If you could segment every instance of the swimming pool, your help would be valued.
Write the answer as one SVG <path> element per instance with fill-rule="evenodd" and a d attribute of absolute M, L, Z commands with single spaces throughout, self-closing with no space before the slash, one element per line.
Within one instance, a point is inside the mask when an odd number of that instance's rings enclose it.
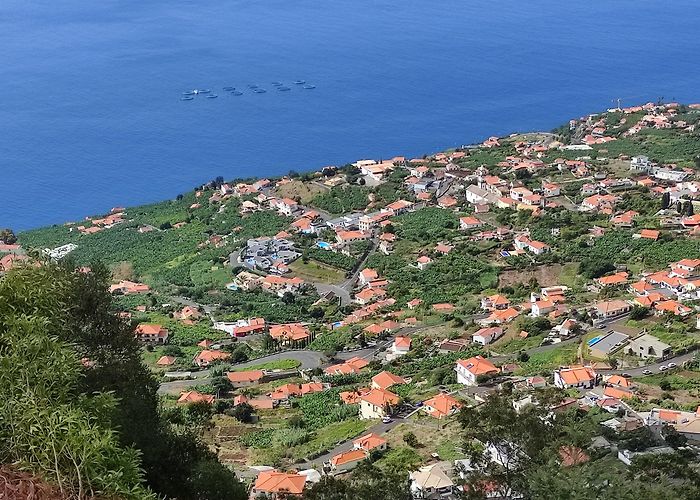
<path fill-rule="evenodd" d="M 317 244 L 318 247 L 324 250 L 329 250 L 331 249 L 331 245 L 329 243 L 322 241 L 317 242 Z"/>
<path fill-rule="evenodd" d="M 602 338 L 602 336 L 597 336 L 587 341 L 587 345 L 590 347 L 601 340 Z"/>

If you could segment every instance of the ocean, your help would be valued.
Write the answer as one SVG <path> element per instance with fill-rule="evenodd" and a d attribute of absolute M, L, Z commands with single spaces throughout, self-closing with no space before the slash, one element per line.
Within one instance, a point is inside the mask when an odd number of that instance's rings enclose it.
<path fill-rule="evenodd" d="M 421 155 L 515 131 L 549 130 L 571 118 L 612 107 L 620 97 L 624 106 L 658 99 L 700 102 L 700 38 L 697 33 L 700 5 L 696 0 L 655 1 L 651 0 L 519 1 L 442 0 L 438 2 L 385 0 L 328 1 L 230 0 L 199 2 L 191 0 L 61 0 L 3 0 L 0 4 L 0 182 L 2 197 L 0 226 L 22 230 L 102 213 L 114 206 L 125 206 L 168 199 L 216 177 L 272 176 L 367 158 Z M 219 98 L 181 101 L 182 91 L 210 88 Z M 228 85 L 242 90 L 237 97 L 221 89 Z M 281 93 L 271 83 L 284 82 L 291 90 Z M 293 81 L 302 79 L 316 88 L 307 90 Z M 247 85 L 257 85 L 267 92 L 254 94 Z"/>

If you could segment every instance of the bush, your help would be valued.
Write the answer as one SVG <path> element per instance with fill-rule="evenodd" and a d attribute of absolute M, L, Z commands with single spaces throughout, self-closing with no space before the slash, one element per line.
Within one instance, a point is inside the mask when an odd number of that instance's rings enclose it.
<path fill-rule="evenodd" d="M 233 408 L 225 411 L 225 414 L 234 418 L 241 422 L 246 423 L 251 423 L 254 412 L 253 408 L 247 403 L 241 403 Z"/>
<path fill-rule="evenodd" d="M 409 431 L 410 432 L 406 432 L 403 436 L 403 441 L 409 446 L 413 448 L 417 448 L 419 445 L 418 439 L 414 433 Z"/>

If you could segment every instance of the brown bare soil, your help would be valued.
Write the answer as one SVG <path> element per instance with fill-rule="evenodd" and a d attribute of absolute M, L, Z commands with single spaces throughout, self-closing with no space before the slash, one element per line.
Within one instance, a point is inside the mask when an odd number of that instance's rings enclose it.
<path fill-rule="evenodd" d="M 552 265 L 539 266 L 535 268 L 526 270 L 504 270 L 499 275 L 499 287 L 508 286 L 518 283 L 526 283 L 534 276 L 542 287 L 560 285 L 560 276 L 563 265 L 559 264 L 550 264 Z"/>

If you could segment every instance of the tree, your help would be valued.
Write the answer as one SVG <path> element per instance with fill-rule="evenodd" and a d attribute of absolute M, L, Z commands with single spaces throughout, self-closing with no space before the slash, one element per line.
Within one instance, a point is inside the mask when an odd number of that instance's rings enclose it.
<path fill-rule="evenodd" d="M 490 396 L 484 404 L 476 408 L 466 408 L 461 411 L 458 418 L 464 430 L 465 445 L 468 449 L 468 456 L 475 470 L 469 477 L 466 490 L 472 492 L 472 496 L 481 494 L 482 485 L 486 482 L 493 484 L 502 496 L 508 497 L 518 492 L 526 491 L 528 469 L 541 458 L 551 440 L 550 419 L 547 414 L 548 410 L 541 405 L 529 405 L 517 412 L 513 405 L 513 396 L 507 396 L 498 393 Z M 494 456 L 498 457 L 498 461 L 491 461 Z"/>
<path fill-rule="evenodd" d="M 661 208 L 665 210 L 666 209 L 670 206 L 670 193 L 666 192 L 664 192 L 661 199 Z"/>
<path fill-rule="evenodd" d="M 179 357 L 183 356 L 183 352 L 181 348 L 178 346 L 170 344 L 171 345 L 166 345 L 163 349 L 163 354 L 167 356 Z"/>
<path fill-rule="evenodd" d="M 0 231 L 0 242 L 10 245 L 15 244 L 17 240 L 16 236 L 12 230 L 13 229 L 6 228 L 1 230 Z"/>
<path fill-rule="evenodd" d="M 404 433 L 403 437 L 403 441 L 409 446 L 413 448 L 417 448 L 419 445 L 418 439 L 414 433 L 409 431 L 409 432 Z"/>
<path fill-rule="evenodd" d="M 241 403 L 226 412 L 230 416 L 244 423 L 251 423 L 254 412 L 253 408 L 247 403 Z"/>
<path fill-rule="evenodd" d="M 293 293 L 288 291 L 283 294 L 283 295 L 281 299 L 283 303 L 289 305 L 289 304 L 293 304 L 295 301 L 295 297 Z"/>
<path fill-rule="evenodd" d="M 649 308 L 644 307 L 640 306 L 634 306 L 631 311 L 630 314 L 630 319 L 635 320 L 640 320 L 646 317 L 650 312 Z"/>
<path fill-rule="evenodd" d="M 276 346 L 276 344 L 274 340 L 269 333 L 265 333 L 261 338 L 261 349 L 266 352 L 273 350 Z"/>
<path fill-rule="evenodd" d="M 306 500 L 409 500 L 413 498 L 410 491 L 407 474 L 403 473 L 396 473 L 382 470 L 367 461 L 363 461 L 355 468 L 351 477 L 344 479 L 339 479 L 329 476 L 324 476 L 319 483 L 315 484 L 306 490 L 303 497 Z"/>
<path fill-rule="evenodd" d="M 70 348 L 70 356 L 74 356 L 76 369 L 80 369 L 80 377 L 73 383 L 61 380 L 62 369 L 54 364 L 41 362 L 50 372 L 50 382 L 46 383 L 34 375 L 28 377 L 36 386 L 24 393 L 32 395 L 37 404 L 51 412 L 52 405 L 42 403 L 37 391 L 56 391 L 59 386 L 68 392 L 68 398 L 83 409 L 96 408 L 98 413 L 95 423 L 100 426 L 100 436 L 91 436 L 87 429 L 81 434 L 95 446 L 108 445 L 113 435 L 119 446 L 133 455 L 144 472 L 145 485 L 161 496 L 185 499 L 202 497 L 191 480 L 193 469 L 202 461 L 216 461 L 216 456 L 193 434 L 171 424 L 165 412 L 161 413 L 157 394 L 158 384 L 141 359 L 141 346 L 134 338 L 132 325 L 115 314 L 108 286 L 110 274 L 106 267 L 97 262 L 90 264 L 91 273 L 78 272 L 69 264 L 57 264 L 46 261 L 39 267 L 28 266 L 7 274 L 0 284 L 0 334 L 20 315 L 32 315 L 42 323 L 42 335 Z M 100 459 L 85 455 L 91 463 L 91 470 L 117 481 L 127 482 L 134 479 L 125 462 L 123 472 L 111 474 L 99 469 Z M 22 373 L 17 362 L 7 360 L 5 350 L 0 350 L 0 377 L 7 372 Z M 98 453 L 116 467 L 121 459 L 116 451 L 105 450 Z M 77 414 L 67 415 L 53 411 L 67 426 Z M 32 349 L 25 345 L 22 356 L 27 358 Z M 220 468 L 231 481 L 236 481 L 234 475 Z M 3 367 L 6 361 L 14 364 L 11 371 Z M 57 363 L 66 357 L 54 354 Z M 106 397 L 108 393 L 114 396 L 114 404 Z M 32 412 L 27 409 L 21 411 L 31 417 Z M 0 428 L 7 419 L 0 416 Z M 0 380 L 0 390 L 8 384 Z M 102 491 L 114 491 L 105 487 Z"/>

